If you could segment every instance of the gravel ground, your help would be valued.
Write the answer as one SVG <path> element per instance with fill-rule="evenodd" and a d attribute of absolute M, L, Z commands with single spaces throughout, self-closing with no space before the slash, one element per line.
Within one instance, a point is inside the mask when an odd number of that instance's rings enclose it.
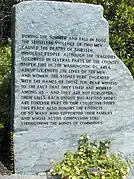
<path fill-rule="evenodd" d="M 0 175 L 5 175 L 10 175 L 11 173 L 2 163 L 1 161 L 0 164 Z M 0 179 L 1 179 L 1 176 L 0 177 Z"/>

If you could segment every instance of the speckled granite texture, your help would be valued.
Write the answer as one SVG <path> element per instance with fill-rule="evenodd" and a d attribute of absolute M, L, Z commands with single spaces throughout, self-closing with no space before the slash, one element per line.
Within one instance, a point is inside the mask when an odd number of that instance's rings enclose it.
<path fill-rule="evenodd" d="M 103 8 L 99 6 L 80 3 L 71 3 L 39 1 L 30 2 L 26 1 L 14 6 L 14 11 L 13 9 L 15 23 L 14 24 L 14 35 L 13 42 L 14 40 L 15 76 L 15 99 L 14 122 L 14 141 L 15 171 L 17 174 L 28 175 L 32 174 L 35 175 L 50 168 L 50 160 L 53 159 L 57 162 L 61 160 L 65 152 L 69 150 L 75 150 L 77 146 L 77 141 L 82 133 L 86 133 L 91 136 L 91 140 L 98 139 L 96 140 L 108 139 L 112 140 L 112 145 L 111 149 L 116 152 L 120 151 L 124 153 L 126 157 L 133 156 L 134 152 L 134 81 L 129 71 L 120 59 L 113 52 L 109 45 L 109 30 L 108 23 L 103 16 Z M 21 83 L 23 79 L 31 80 L 29 84 L 32 84 L 33 77 L 28 77 L 22 78 L 21 74 L 22 46 L 22 34 L 45 35 L 48 37 L 53 36 L 67 36 L 67 43 L 69 37 L 80 37 L 86 39 L 106 39 L 105 43 L 100 43 L 97 45 L 90 48 L 93 55 L 93 60 L 91 56 L 86 57 L 81 62 L 81 57 L 74 62 L 76 66 L 73 70 L 77 69 L 78 70 L 75 75 L 79 75 L 82 70 L 89 71 L 85 65 L 92 65 L 89 69 L 90 73 L 86 73 L 85 78 L 90 77 L 90 82 L 95 83 L 94 75 L 90 75 L 92 71 L 90 71 L 105 65 L 106 69 L 101 70 L 105 73 L 99 75 L 95 74 L 95 76 L 103 76 L 104 80 L 100 79 L 98 82 L 101 87 L 103 81 L 108 82 L 112 85 L 102 85 L 105 89 L 100 90 L 96 88 L 97 84 L 94 84 L 95 89 L 94 92 L 101 92 L 100 95 L 103 111 L 107 112 L 107 114 L 99 114 L 99 119 L 102 123 L 95 125 L 91 124 L 85 125 L 65 125 L 29 126 L 21 125 L 21 119 L 23 116 L 21 113 L 21 91 L 22 93 Z M 113 105 L 105 104 L 104 98 L 108 96 L 101 93 L 104 91 L 109 91 L 110 89 L 115 99 L 115 104 Z M 72 111 L 73 112 L 84 112 L 84 116 L 89 117 L 85 112 L 86 107 L 90 109 L 91 104 L 87 105 L 82 102 L 92 102 L 93 100 L 83 99 L 85 100 L 78 100 L 84 104 L 80 107 L 84 110 L 76 110 L 76 105 Z M 84 49 L 84 40 L 75 40 L 73 51 L 77 42 L 81 42 Z M 51 92 L 51 89 L 43 89 L 46 96 Z M 45 117 L 49 117 L 49 110 L 44 109 Z M 66 107 L 69 105 L 63 105 L 57 104 L 58 109 L 62 106 Z M 88 90 L 84 89 L 83 91 L 92 93 L 91 89 Z M 60 51 L 61 55 L 60 57 L 63 58 L 64 53 Z M 63 43 L 62 50 L 67 48 Z M 83 89 L 89 85 L 81 85 Z M 99 109 L 99 106 L 94 105 L 94 108 Z M 69 66 L 64 69 L 69 71 Z M 72 58 L 70 58 L 70 63 L 72 63 Z M 76 90 L 71 90 L 72 94 Z M 57 97 L 62 97 L 60 93 Z M 95 110 L 96 114 L 100 110 Z M 57 62 L 57 64 L 62 64 L 61 62 Z M 87 110 L 88 112 L 92 112 L 92 110 Z M 78 54 L 78 51 L 73 54 Z M 59 72 L 54 75 L 59 75 Z M 59 84 L 59 91 L 61 92 L 60 88 Z M 85 95 L 89 97 L 92 95 Z M 78 90 L 82 93 L 81 89 Z M 27 103 L 31 102 L 30 99 Z M 87 51 L 86 54 L 90 54 Z M 68 110 L 69 113 L 72 110 Z M 89 120 L 86 122 L 90 122 L 90 118 Z M 59 110 L 58 112 L 63 112 Z M 77 121 L 72 121 L 72 123 Z M 66 49 L 65 52 L 67 54 Z"/>

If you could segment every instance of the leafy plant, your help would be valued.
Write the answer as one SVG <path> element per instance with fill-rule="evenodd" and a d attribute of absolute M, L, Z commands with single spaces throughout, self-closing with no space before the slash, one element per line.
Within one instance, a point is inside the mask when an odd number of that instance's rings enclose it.
<path fill-rule="evenodd" d="M 7 117 L 6 117 L 8 113 L 9 109 L 10 101 L 9 103 L 10 99 L 10 94 L 9 96 L 10 92 L 10 80 L 9 76 L 11 69 L 11 54 L 9 45 L 4 45 L 6 46 L 0 46 L 0 130 L 2 127 L 3 129 L 7 119 Z"/>
<path fill-rule="evenodd" d="M 2 44 L 0 46 L 0 161 L 2 161 L 3 162 L 5 166 L 9 168 L 10 162 L 10 125 L 11 127 L 10 122 L 11 117 L 10 114 L 11 94 L 11 79 L 10 75 L 11 67 L 11 58 L 10 45 Z"/>
<path fill-rule="evenodd" d="M 78 148 L 76 152 L 68 152 L 64 154 L 64 158 L 63 161 L 57 164 L 55 164 L 54 160 L 52 163 L 52 168 L 50 171 L 50 175 L 58 175 L 63 179 L 89 179 L 87 178 L 94 179 L 122 179 L 126 176 L 128 175 L 129 171 L 132 167 L 134 163 L 130 160 L 126 160 L 123 156 L 123 154 L 119 153 L 117 155 L 109 150 L 111 142 L 107 140 L 98 142 L 96 141 L 88 143 L 89 137 L 86 135 L 82 135 L 80 138 Z"/>
<path fill-rule="evenodd" d="M 14 151 L 13 138 L 13 132 L 11 132 L 10 135 L 10 146 L 11 156 L 10 161 L 11 159 L 10 168 L 11 172 L 14 173 Z"/>

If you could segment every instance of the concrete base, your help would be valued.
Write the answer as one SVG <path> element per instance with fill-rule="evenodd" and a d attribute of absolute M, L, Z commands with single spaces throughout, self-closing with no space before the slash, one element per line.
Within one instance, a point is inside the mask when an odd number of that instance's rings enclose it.
<path fill-rule="evenodd" d="M 15 175 L 11 176 L 0 176 L 0 179 L 47 179 L 46 176 L 24 176 Z"/>
<path fill-rule="evenodd" d="M 22 175 L 24 176 L 20 175 L 15 175 L 9 176 L 5 175 L 5 176 L 0 175 L 0 179 L 59 179 L 61 178 L 57 176 L 53 176 L 51 177 L 46 175 L 48 174 L 44 173 L 41 173 L 37 176 L 29 175 Z"/>

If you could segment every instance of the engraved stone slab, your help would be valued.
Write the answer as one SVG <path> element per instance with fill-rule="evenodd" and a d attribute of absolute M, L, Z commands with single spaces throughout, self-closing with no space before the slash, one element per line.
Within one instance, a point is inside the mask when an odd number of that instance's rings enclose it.
<path fill-rule="evenodd" d="M 86 133 L 91 136 L 91 140 L 98 139 L 96 140 L 108 139 L 112 140 L 112 150 L 116 151 L 122 151 L 126 156 L 133 155 L 134 141 L 134 82 L 130 73 L 123 63 L 114 53 L 109 45 L 109 30 L 108 23 L 103 17 L 103 8 L 99 6 L 87 4 L 39 1 L 34 2 L 28 1 L 17 4 L 13 9 L 14 19 L 15 19 L 13 33 L 13 48 L 15 85 L 14 129 L 15 172 L 18 174 L 37 174 L 50 168 L 50 160 L 53 159 L 59 162 L 62 158 L 64 153 L 69 150 L 75 150 L 77 146 L 77 140 L 81 134 Z"/>

